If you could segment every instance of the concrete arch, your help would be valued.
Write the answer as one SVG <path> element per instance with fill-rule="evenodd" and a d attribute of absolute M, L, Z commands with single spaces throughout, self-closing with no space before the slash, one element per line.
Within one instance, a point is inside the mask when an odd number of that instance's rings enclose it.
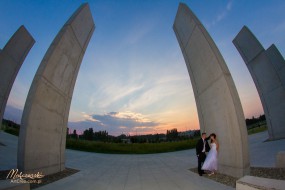
<path fill-rule="evenodd" d="M 63 170 L 65 161 L 64 155 L 68 117 L 74 86 L 83 56 L 95 28 L 94 22 L 88 4 L 82 4 L 65 24 L 57 35 L 47 51 L 37 71 L 28 94 L 23 113 L 18 146 L 18 168 L 23 171 L 30 172 L 41 172 L 45 174 L 55 173 Z"/>
<path fill-rule="evenodd" d="M 2 50 L 0 48 L 0 74 L 1 78 L 0 83 L 0 122 L 2 123 L 3 116 L 9 95 L 14 82 L 17 75 L 28 53 L 32 47 L 34 45 L 35 41 L 31 35 L 24 26 L 20 26 L 19 28 L 13 35 Z"/>
<path fill-rule="evenodd" d="M 249 173 L 249 163 L 248 144 L 247 133 L 244 116 L 241 104 L 234 82 L 223 58 L 211 37 L 198 19 L 186 5 L 181 3 L 178 9 L 173 27 L 178 41 L 183 54 L 190 77 L 194 92 L 198 113 L 201 131 L 205 131 L 208 133 L 216 133 L 219 139 L 220 144 L 219 159 L 219 172 L 237 177 L 240 177 Z"/>
<path fill-rule="evenodd" d="M 268 128 L 269 138 L 270 140 L 274 140 L 278 139 L 285 138 L 285 80 L 285 61 L 275 45 L 271 45 L 266 51 L 261 44 L 250 30 L 245 26 L 244 26 L 238 34 L 233 41 L 234 44 L 241 55 L 252 77 L 255 84 L 261 100 L 266 118 Z"/>

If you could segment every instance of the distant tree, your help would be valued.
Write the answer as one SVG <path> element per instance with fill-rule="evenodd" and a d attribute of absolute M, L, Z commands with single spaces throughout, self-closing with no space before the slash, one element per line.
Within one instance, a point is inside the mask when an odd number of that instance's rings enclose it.
<path fill-rule="evenodd" d="M 77 131 L 74 129 L 73 134 L 71 136 L 72 138 L 77 139 L 78 139 Z"/>
<path fill-rule="evenodd" d="M 158 132 L 155 136 L 154 142 L 159 142 L 159 135 Z"/>
<path fill-rule="evenodd" d="M 262 115 L 260 115 L 259 120 L 262 121 L 266 120 L 266 118 L 264 114 Z"/>
<path fill-rule="evenodd" d="M 100 141 L 107 142 L 108 140 L 108 138 L 109 136 L 107 131 L 99 131 L 94 133 L 94 138 L 96 141 Z"/>
<path fill-rule="evenodd" d="M 199 130 L 195 130 L 194 133 L 194 135 L 192 136 L 196 137 L 200 137 L 201 135 L 201 131 Z"/>
<path fill-rule="evenodd" d="M 166 137 L 168 141 L 171 141 L 179 139 L 178 138 L 178 132 L 176 128 L 173 128 L 175 129 L 167 130 Z"/>
<path fill-rule="evenodd" d="M 83 134 L 83 138 L 86 140 L 88 140 L 92 141 L 94 137 L 93 128 L 89 128 L 89 129 L 84 130 Z"/>
<path fill-rule="evenodd" d="M 259 118 L 255 118 L 254 115 L 251 119 L 247 119 L 245 120 L 246 122 L 247 127 L 250 127 L 251 129 L 250 125 L 251 127 L 254 123 L 255 124 L 259 125 L 260 122 L 266 121 L 266 119 L 265 115 L 260 115 Z"/>
<path fill-rule="evenodd" d="M 2 122 L 2 124 L 8 126 L 9 127 L 18 128 L 19 130 L 20 126 L 20 125 L 10 120 L 3 119 Z"/>
<path fill-rule="evenodd" d="M 137 137 L 136 136 L 132 136 L 130 139 L 131 143 L 137 143 L 138 141 Z"/>

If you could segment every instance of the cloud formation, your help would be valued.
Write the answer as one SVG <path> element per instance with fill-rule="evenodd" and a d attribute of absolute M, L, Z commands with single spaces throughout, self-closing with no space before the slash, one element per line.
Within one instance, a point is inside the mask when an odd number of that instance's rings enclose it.
<path fill-rule="evenodd" d="M 158 125 L 158 123 L 151 121 L 139 113 L 127 112 L 112 112 L 102 115 L 100 115 L 96 114 L 92 115 L 92 118 L 99 122 L 104 126 L 124 127 L 130 128 L 137 127 L 152 127 Z"/>
<path fill-rule="evenodd" d="M 152 121 L 145 116 L 139 113 L 136 113 L 128 111 L 129 112 L 111 112 L 104 114 L 90 114 L 90 115 L 83 113 L 85 120 L 81 121 L 71 122 L 69 122 L 69 127 L 76 129 L 81 129 L 81 132 L 86 129 L 92 127 L 95 131 L 102 130 L 107 130 L 110 134 L 118 133 L 118 131 L 122 130 L 125 132 L 131 133 L 137 130 L 140 130 L 140 132 L 147 130 L 149 131 L 153 131 L 156 126 L 160 125 L 160 123 L 153 121 Z"/>

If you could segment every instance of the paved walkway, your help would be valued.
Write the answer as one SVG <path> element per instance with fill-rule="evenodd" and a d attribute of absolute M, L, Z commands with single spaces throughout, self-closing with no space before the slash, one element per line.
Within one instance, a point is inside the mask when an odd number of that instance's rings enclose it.
<path fill-rule="evenodd" d="M 72 168 L 79 169 L 81 172 L 37 189 L 44 190 L 64 189 L 69 190 L 82 189 L 87 190 L 91 189 L 102 190 L 161 190 L 197 190 L 208 190 L 224 190 L 233 188 L 224 185 L 200 176 L 188 170 L 190 168 L 196 167 L 197 161 L 194 150 L 181 151 L 169 153 L 142 155 L 124 155 L 104 154 L 83 152 L 70 150 L 66 150 L 66 166 Z M 250 147 L 251 165 L 253 166 L 274 167 L 275 163 L 275 156 L 278 151 L 285 150 L 285 139 L 277 141 L 265 142 L 267 136 L 267 132 L 261 133 L 249 136 Z M 6 133 L 0 132 L 0 141 L 8 146 L 0 146 L 0 170 L 7 169 L 16 168 L 17 138 Z"/>

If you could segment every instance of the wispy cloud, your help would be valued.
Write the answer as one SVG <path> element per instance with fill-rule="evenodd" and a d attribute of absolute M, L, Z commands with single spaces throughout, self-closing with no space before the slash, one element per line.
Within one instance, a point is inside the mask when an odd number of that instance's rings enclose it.
<path fill-rule="evenodd" d="M 120 84 L 115 81 L 113 83 L 109 83 L 107 82 L 103 85 L 102 85 L 100 89 L 95 92 L 91 95 L 89 103 L 89 107 L 96 107 L 102 109 L 104 109 L 117 102 L 128 96 L 129 96 L 143 88 L 144 87 L 140 84 L 131 83 L 127 84 Z"/>
<path fill-rule="evenodd" d="M 132 111 L 141 112 L 141 108 L 148 107 L 150 104 L 162 102 L 164 97 L 191 91 L 190 80 L 185 65 L 173 64 L 177 61 L 173 58 L 174 61 L 170 60 L 171 65 L 164 61 L 165 66 L 161 67 L 160 59 L 157 62 L 155 58 L 143 59 L 141 60 L 139 56 L 134 55 L 133 57 L 130 57 L 130 63 L 126 65 L 126 64 L 114 64 L 114 68 L 107 68 L 101 71 L 102 76 L 97 75 L 84 80 L 88 81 L 89 87 L 91 93 L 88 98 L 89 113 L 95 110 L 104 111 L 108 112 L 113 110 L 122 111 L 130 110 Z M 189 90 L 181 90 L 186 87 Z M 109 62 L 113 62 L 111 58 Z"/>
<path fill-rule="evenodd" d="M 131 45 L 136 43 L 143 39 L 152 29 L 155 26 L 154 23 L 140 23 L 133 27 L 131 31 L 126 36 L 125 41 L 126 43 Z"/>
<path fill-rule="evenodd" d="M 181 76 L 176 74 L 171 74 L 170 68 L 166 73 L 162 73 L 158 79 L 154 80 L 156 76 L 149 76 L 153 81 L 147 81 L 146 86 L 140 93 L 133 97 L 125 104 L 125 108 L 132 110 L 153 110 L 147 112 L 154 112 L 158 109 L 165 109 L 169 106 L 174 102 L 179 103 L 179 97 L 187 97 L 188 93 L 191 93 L 191 86 L 189 85 L 190 81 L 189 77 L 186 75 Z M 186 88 L 188 90 L 182 90 Z"/>
<path fill-rule="evenodd" d="M 213 19 L 211 23 L 208 27 L 210 28 L 210 27 L 214 26 L 221 21 L 226 18 L 226 17 L 231 10 L 233 5 L 233 0 L 229 0 L 225 7 L 223 11 L 222 11 Z"/>
<path fill-rule="evenodd" d="M 133 18 L 129 25 L 130 27 L 126 33 L 125 37 L 123 40 L 123 42 L 129 45 L 133 45 L 139 42 L 144 39 L 144 37 L 151 33 L 153 29 L 157 26 L 157 24 L 159 21 L 157 17 L 156 16 L 152 16 L 152 14 L 148 14 L 150 15 L 139 16 L 138 18 Z"/>
<path fill-rule="evenodd" d="M 285 22 L 281 22 L 283 23 L 279 23 L 277 26 L 276 25 L 272 31 L 273 33 L 280 34 L 282 33 L 283 35 L 285 32 Z"/>
<path fill-rule="evenodd" d="M 128 111 L 129 112 L 111 112 L 103 115 L 93 114 L 92 117 L 93 118 L 99 122 L 100 122 L 105 126 L 122 127 L 126 127 L 130 129 L 136 127 L 152 127 L 157 125 L 160 124 L 153 121 L 151 121 L 140 113 L 136 113 Z"/>

